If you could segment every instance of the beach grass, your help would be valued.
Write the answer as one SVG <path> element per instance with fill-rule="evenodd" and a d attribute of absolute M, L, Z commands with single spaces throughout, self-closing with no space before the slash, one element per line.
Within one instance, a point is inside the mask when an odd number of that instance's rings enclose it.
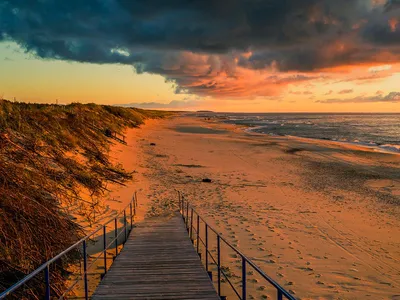
<path fill-rule="evenodd" d="M 102 195 L 107 191 L 107 183 L 122 184 L 131 178 L 131 173 L 126 171 L 121 165 L 111 162 L 109 155 L 109 149 L 112 142 L 105 134 L 106 130 L 122 134 L 126 128 L 138 127 L 148 118 L 159 118 L 167 116 L 169 112 L 148 111 L 139 109 L 89 104 L 52 105 L 19 103 L 2 100 L 0 104 L 0 291 L 5 289 L 31 272 L 36 268 L 78 240 L 84 233 L 82 229 L 70 215 L 69 207 L 79 207 L 83 218 L 90 223 L 96 206 L 101 204 Z M 52 295 L 59 296 L 64 284 L 65 270 L 77 257 L 77 252 L 60 261 L 51 273 Z M 24 296 L 35 298 L 44 289 L 42 277 L 38 276 L 24 287 Z M 22 295 L 17 293 L 14 297 L 18 298 Z M 82 198 L 82 194 L 90 196 Z"/>

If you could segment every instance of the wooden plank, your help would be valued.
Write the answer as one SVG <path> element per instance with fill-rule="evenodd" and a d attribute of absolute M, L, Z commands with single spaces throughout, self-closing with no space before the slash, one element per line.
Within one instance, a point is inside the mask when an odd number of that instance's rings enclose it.
<path fill-rule="evenodd" d="M 118 256 L 92 297 L 92 299 L 208 299 L 218 300 L 219 298 L 210 279 L 203 266 L 188 236 L 181 216 L 177 214 L 171 217 L 153 218 L 145 221 L 134 228 L 120 255 Z"/>

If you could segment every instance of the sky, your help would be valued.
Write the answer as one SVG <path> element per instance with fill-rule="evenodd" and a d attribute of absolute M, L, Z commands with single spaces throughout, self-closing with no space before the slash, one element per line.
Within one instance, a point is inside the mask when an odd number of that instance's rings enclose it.
<path fill-rule="evenodd" d="M 205 110 L 241 112 L 400 112 L 400 0 L 164 0 L 1 0 L 0 5 L 0 98 L 19 101 L 46 103 L 61 103 L 80 102 L 179 110 Z"/>

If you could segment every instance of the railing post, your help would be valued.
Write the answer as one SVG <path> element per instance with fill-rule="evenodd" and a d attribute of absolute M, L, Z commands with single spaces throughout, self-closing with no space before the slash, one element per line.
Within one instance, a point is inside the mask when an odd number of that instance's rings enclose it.
<path fill-rule="evenodd" d="M 130 202 L 130 216 L 131 220 L 130 224 L 131 222 L 130 230 L 132 230 L 133 226 L 133 216 L 132 212 L 133 214 L 132 206 L 132 202 Z"/>
<path fill-rule="evenodd" d="M 136 203 L 135 196 L 134 194 L 132 198 L 133 206 L 133 213 L 136 217 Z"/>
<path fill-rule="evenodd" d="M 118 231 L 117 222 L 117 218 L 114 219 L 115 227 L 115 241 L 116 257 L 118 254 Z"/>
<path fill-rule="evenodd" d="M 136 201 L 135 197 L 137 196 L 133 196 L 133 210 L 135 216 L 136 214 Z"/>
<path fill-rule="evenodd" d="M 188 231 L 189 229 L 189 224 L 188 226 L 189 216 L 189 203 L 187 200 L 186 213 L 186 227 Z"/>
<path fill-rule="evenodd" d="M 196 241 L 197 247 L 197 252 L 199 255 L 199 243 L 200 227 L 200 218 L 198 214 L 197 215 L 197 243 Z"/>
<path fill-rule="evenodd" d="M 191 218 L 190 225 L 191 223 L 190 228 L 190 238 L 193 244 L 193 215 L 194 211 L 193 213 L 193 208 L 191 208 Z"/>
<path fill-rule="evenodd" d="M 137 207 L 138 204 L 137 193 L 135 190 L 135 204 Z"/>
<path fill-rule="evenodd" d="M 126 215 L 126 211 L 124 208 L 124 225 L 125 237 L 124 244 L 126 243 L 127 239 L 127 226 Z"/>
<path fill-rule="evenodd" d="M 206 251 L 205 261 L 206 267 L 206 271 L 208 271 L 208 226 L 206 222 L 205 225 L 205 239 L 206 249 L 205 253 Z"/>
<path fill-rule="evenodd" d="M 217 235 L 217 259 L 218 277 L 218 295 L 221 296 L 221 263 L 220 246 L 220 237 L 221 236 Z"/>
<path fill-rule="evenodd" d="M 88 300 L 88 286 L 87 269 L 87 255 L 86 244 L 86 240 L 84 240 L 83 243 L 83 249 L 84 267 L 84 286 L 85 300 Z"/>
<path fill-rule="evenodd" d="M 242 257 L 242 300 L 246 300 L 247 299 L 246 292 L 246 281 L 247 283 L 246 274 L 246 261 L 244 257 L 242 255 L 241 259 Z"/>
<path fill-rule="evenodd" d="M 46 300 L 50 300 L 50 276 L 49 265 L 47 265 L 45 269 L 45 284 L 46 288 L 45 293 L 45 298 Z"/>
<path fill-rule="evenodd" d="M 283 295 L 281 291 L 278 289 L 277 298 L 277 300 L 282 300 L 283 299 Z"/>
<path fill-rule="evenodd" d="M 103 228 L 103 241 L 104 257 L 104 272 L 105 270 L 104 274 L 108 273 L 107 272 L 107 248 L 106 231 L 106 225 L 104 225 Z"/>

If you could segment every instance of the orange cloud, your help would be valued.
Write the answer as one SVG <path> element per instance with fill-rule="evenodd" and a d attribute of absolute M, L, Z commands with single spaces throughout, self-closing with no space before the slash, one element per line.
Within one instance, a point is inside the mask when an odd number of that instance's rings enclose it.
<path fill-rule="evenodd" d="M 395 18 L 391 18 L 388 23 L 389 23 L 389 25 L 391 32 L 396 32 L 398 24 L 399 24 L 399 20 Z"/>

